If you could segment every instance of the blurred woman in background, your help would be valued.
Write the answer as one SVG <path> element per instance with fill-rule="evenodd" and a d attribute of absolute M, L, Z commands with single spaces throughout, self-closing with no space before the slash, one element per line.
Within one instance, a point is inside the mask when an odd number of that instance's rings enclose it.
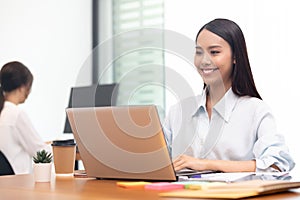
<path fill-rule="evenodd" d="M 24 103 L 30 93 L 33 80 L 33 75 L 27 67 L 19 62 L 15 61 L 7 63 L 3 66 L 0 72 L 0 139 L 0 150 L 6 157 L 12 167 L 15 174 L 22 174 L 31 173 L 32 169 L 32 158 L 36 153 L 38 151 L 44 149 L 47 151 L 51 152 L 51 146 L 46 144 L 42 139 L 33 126 L 28 116 L 18 105 Z"/>

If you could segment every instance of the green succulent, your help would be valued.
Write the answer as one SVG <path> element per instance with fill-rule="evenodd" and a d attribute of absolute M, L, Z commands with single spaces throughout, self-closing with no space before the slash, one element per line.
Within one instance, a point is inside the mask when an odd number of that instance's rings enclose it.
<path fill-rule="evenodd" d="M 51 163 L 52 161 L 52 154 L 46 151 L 46 150 L 43 150 L 39 151 L 35 154 L 37 155 L 33 157 L 34 164 L 35 163 Z"/>

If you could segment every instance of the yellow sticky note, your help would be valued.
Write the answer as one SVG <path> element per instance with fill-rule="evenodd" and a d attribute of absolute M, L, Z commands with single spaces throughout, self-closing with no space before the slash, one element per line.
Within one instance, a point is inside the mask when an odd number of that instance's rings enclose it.
<path fill-rule="evenodd" d="M 137 182 L 119 182 L 115 183 L 117 184 L 117 186 L 130 189 L 144 189 L 144 186 L 148 184 L 152 184 L 149 182 L 139 181 Z"/>

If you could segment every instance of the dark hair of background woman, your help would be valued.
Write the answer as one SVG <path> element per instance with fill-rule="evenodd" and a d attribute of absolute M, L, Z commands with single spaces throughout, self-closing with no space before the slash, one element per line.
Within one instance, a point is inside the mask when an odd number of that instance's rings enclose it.
<path fill-rule="evenodd" d="M 4 105 L 5 100 L 4 95 L 3 93 L 12 91 L 23 86 L 27 86 L 31 87 L 33 80 L 33 76 L 32 74 L 26 66 L 21 63 L 17 61 L 13 61 L 13 62 L 6 63 L 2 68 L 0 72 L 0 114 L 2 110 Z"/>
<path fill-rule="evenodd" d="M 219 36 L 229 43 L 231 48 L 233 57 L 235 60 L 235 64 L 233 64 L 232 77 L 232 90 L 236 95 L 241 96 L 247 96 L 256 97 L 262 99 L 257 90 L 254 81 L 249 61 L 245 39 L 242 31 L 238 25 L 234 22 L 227 19 L 215 19 L 205 25 L 201 28 L 197 34 L 196 38 L 196 42 L 198 37 L 198 36 L 203 29 L 205 29 Z M 206 85 L 204 82 L 204 88 Z"/>

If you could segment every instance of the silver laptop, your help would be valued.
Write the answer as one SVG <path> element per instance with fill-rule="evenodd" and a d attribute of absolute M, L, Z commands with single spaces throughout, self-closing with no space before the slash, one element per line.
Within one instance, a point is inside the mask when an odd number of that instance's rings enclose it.
<path fill-rule="evenodd" d="M 109 107 L 73 108 L 67 108 L 66 111 L 80 154 L 84 167 L 88 176 L 103 179 L 127 179 L 157 181 L 176 181 L 176 174 L 173 167 L 172 162 L 165 140 L 158 114 L 155 106 L 131 106 Z"/>

